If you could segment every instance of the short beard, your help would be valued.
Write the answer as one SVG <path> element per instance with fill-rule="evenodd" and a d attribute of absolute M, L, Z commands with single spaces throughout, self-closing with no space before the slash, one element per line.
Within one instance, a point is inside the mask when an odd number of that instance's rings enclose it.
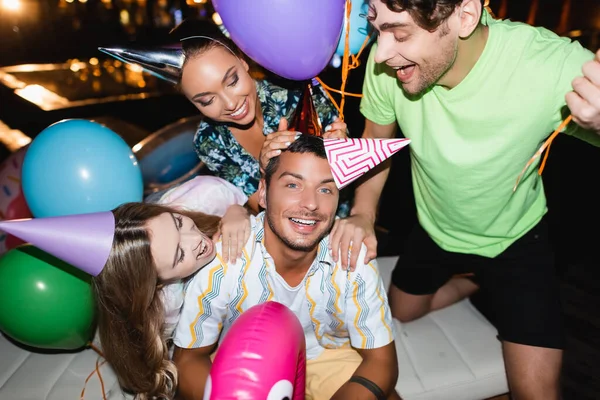
<path fill-rule="evenodd" d="M 432 64 L 424 64 L 423 75 L 415 89 L 411 91 L 406 90 L 403 85 L 401 85 L 402 89 L 412 98 L 421 96 L 444 77 L 454 65 L 457 57 L 458 49 L 458 42 L 453 45 L 447 47 L 438 59 L 440 60 L 444 60 L 444 62 L 438 62 L 436 58 Z M 440 37 L 447 36 L 442 30 L 440 33 Z M 431 65 L 431 69 L 427 70 L 428 65 Z"/>
<path fill-rule="evenodd" d="M 322 241 L 322 239 L 328 235 L 332 228 L 334 222 L 333 218 L 329 226 L 323 232 L 314 242 L 306 244 L 302 244 L 293 242 L 282 235 L 273 223 L 271 218 L 269 218 L 268 208 L 267 207 L 266 216 L 267 222 L 271 230 L 279 240 L 292 250 L 296 251 L 305 252 L 309 252 L 315 249 L 318 244 Z"/>

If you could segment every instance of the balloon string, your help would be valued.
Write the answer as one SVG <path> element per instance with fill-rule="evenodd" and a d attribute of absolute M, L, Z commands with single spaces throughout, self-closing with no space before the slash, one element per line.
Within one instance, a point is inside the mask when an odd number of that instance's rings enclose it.
<path fill-rule="evenodd" d="M 339 93 L 344 100 L 344 96 L 357 97 L 363 97 L 363 95 L 359 93 L 350 93 L 343 90 L 334 89 L 326 84 L 318 77 L 314 79 L 316 79 L 323 88 L 329 99 L 333 105 L 340 115 L 340 119 L 343 120 L 344 115 L 343 108 L 344 104 L 340 107 L 337 102 L 333 97 L 330 92 Z M 360 64 L 360 56 L 364 49 L 371 39 L 370 35 L 365 38 L 365 39 L 358 53 L 355 55 L 350 54 L 349 56 L 353 61 L 347 65 L 345 71 L 347 72 L 342 71 L 342 78 L 344 82 L 344 88 L 345 86 L 345 80 L 347 79 L 349 71 L 359 66 Z M 347 47 L 344 51 L 345 54 L 349 53 L 349 49 Z"/>
<path fill-rule="evenodd" d="M 513 192 L 516 191 L 517 187 L 528 168 L 532 165 L 535 160 L 547 149 L 537 174 L 541 175 L 545 167 L 549 154 L 551 145 L 554 140 L 561 131 L 570 123 L 572 119 L 572 115 L 569 115 L 549 137 L 536 152 L 533 156 L 528 162 L 518 177 L 516 182 L 513 188 Z"/>
<path fill-rule="evenodd" d="M 316 78 L 317 80 L 323 88 L 327 91 L 329 91 L 340 94 L 353 97 L 362 98 L 363 96 L 362 94 L 358 94 L 345 92 L 339 91 L 341 90 L 334 89 L 324 83 L 318 78 Z M 333 101 L 333 98 L 330 97 L 330 100 Z"/>
<path fill-rule="evenodd" d="M 100 369 L 107 361 L 105 360 L 100 363 L 100 358 L 104 358 L 102 352 L 95 346 L 91 342 L 87 344 L 91 349 L 95 351 L 99 356 L 96 361 L 95 365 L 95 369 L 89 374 L 84 383 L 84 386 L 81 392 L 80 396 L 80 400 L 84 400 L 85 396 L 85 392 L 87 384 L 94 374 L 97 374 L 100 382 L 101 387 L 102 399 L 107 400 L 105 388 L 103 379 L 101 375 Z"/>
<path fill-rule="evenodd" d="M 334 89 L 324 83 L 320 78 L 316 77 L 316 79 L 325 91 L 328 97 L 338 112 L 341 120 L 344 119 L 345 96 L 361 98 L 362 94 L 351 93 L 344 91 L 345 88 L 349 72 L 350 71 L 360 66 L 360 57 L 372 37 L 370 33 L 363 42 L 357 54 L 355 55 L 350 54 L 349 45 L 350 20 L 349 16 L 351 9 L 351 4 L 350 0 L 346 0 L 346 14 L 345 25 L 346 29 L 344 51 L 344 56 L 342 66 L 342 84 L 340 90 Z M 339 105 L 330 92 L 341 94 L 341 102 Z"/>
<path fill-rule="evenodd" d="M 486 10 L 490 15 L 493 19 L 496 19 L 496 17 L 492 10 L 490 6 L 489 7 L 490 0 L 485 0 L 484 5 L 484 7 Z"/>
<path fill-rule="evenodd" d="M 344 52 L 342 60 L 342 80 L 340 90 L 342 93 L 340 104 L 339 116 L 342 121 L 344 120 L 344 114 L 345 98 L 344 91 L 346 86 L 348 74 L 350 69 L 349 45 L 350 23 L 350 18 L 352 6 L 351 0 L 346 0 L 345 15 L 345 29 L 344 48 Z"/>

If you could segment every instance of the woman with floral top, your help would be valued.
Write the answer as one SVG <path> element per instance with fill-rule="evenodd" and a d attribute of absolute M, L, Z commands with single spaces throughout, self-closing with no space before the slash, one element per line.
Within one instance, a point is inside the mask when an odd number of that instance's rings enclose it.
<path fill-rule="evenodd" d="M 286 89 L 266 80 L 256 80 L 252 78 L 248 61 L 235 44 L 219 31 L 217 27 L 204 24 L 193 29 L 194 36 L 182 37 L 184 60 L 181 73 L 180 87 L 183 93 L 205 117 L 199 126 L 194 139 L 194 145 L 200 159 L 213 174 L 230 182 L 244 191 L 249 198 L 247 205 L 254 211 L 258 212 L 257 191 L 260 178 L 260 156 L 263 148 L 263 163 L 295 139 L 296 133 L 287 131 L 287 121 L 296 109 L 301 92 Z M 346 124 L 339 119 L 336 110 L 320 86 L 313 89 L 313 103 L 325 129 L 324 138 L 346 138 Z M 338 216 L 346 216 L 349 210 L 348 201 L 340 201 Z M 180 30 L 185 21 L 176 31 Z"/>

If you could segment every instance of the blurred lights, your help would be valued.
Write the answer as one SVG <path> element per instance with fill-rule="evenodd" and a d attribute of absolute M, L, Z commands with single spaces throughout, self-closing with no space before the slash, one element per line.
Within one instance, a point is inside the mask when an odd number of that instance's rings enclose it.
<path fill-rule="evenodd" d="M 52 109 L 58 107 L 64 106 L 64 104 L 68 104 L 68 100 L 66 98 L 62 97 L 40 85 L 34 84 L 32 85 L 28 85 L 23 88 L 15 90 L 15 94 L 32 103 L 37 105 L 44 110 Z"/>
<path fill-rule="evenodd" d="M 126 68 L 131 71 L 136 73 L 140 73 L 144 70 L 143 69 L 140 65 L 136 64 L 126 64 Z"/>
<path fill-rule="evenodd" d="M 215 24 L 220 25 L 224 24 L 219 14 L 215 12 L 212 16 L 212 18 Z"/>
<path fill-rule="evenodd" d="M 69 68 L 70 68 L 70 70 L 74 72 L 78 72 L 78 71 L 86 68 L 87 66 L 88 65 L 84 62 L 81 62 L 75 59 L 71 64 Z"/>
<path fill-rule="evenodd" d="M 21 7 L 21 3 L 20 0 L 2 0 L 1 4 L 3 9 L 5 9 L 9 11 L 19 11 Z"/>
<path fill-rule="evenodd" d="M 125 25 L 128 25 L 130 22 L 130 16 L 128 11 L 124 9 L 120 11 L 119 16 L 120 22 Z"/>

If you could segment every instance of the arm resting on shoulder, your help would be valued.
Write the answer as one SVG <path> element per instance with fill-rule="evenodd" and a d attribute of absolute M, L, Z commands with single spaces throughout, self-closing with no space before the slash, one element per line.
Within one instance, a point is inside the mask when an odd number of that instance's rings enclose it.
<path fill-rule="evenodd" d="M 356 349 L 363 359 L 353 376 L 363 377 L 376 384 L 383 392 L 386 398 L 397 398 L 395 392 L 395 387 L 398 377 L 398 363 L 394 341 L 382 347 L 373 349 Z M 376 399 L 373 393 L 359 383 L 351 382 L 346 382 L 334 395 L 331 400 L 372 400 Z"/>
<path fill-rule="evenodd" d="M 209 375 L 212 364 L 210 356 L 216 345 L 203 347 L 187 349 L 185 348 L 175 347 L 173 359 L 178 371 L 178 385 L 177 398 L 181 400 L 203 400 L 205 385 Z"/>
<path fill-rule="evenodd" d="M 354 203 L 351 213 L 351 215 L 355 215 L 359 214 L 365 216 L 374 224 L 376 218 L 379 199 L 388 176 L 391 163 L 388 159 L 370 173 L 366 174 L 364 178 L 360 181 L 359 185 L 356 189 Z M 397 125 L 395 122 L 388 125 L 380 125 L 366 119 L 364 132 L 361 138 L 394 138 L 397 130 Z"/>

